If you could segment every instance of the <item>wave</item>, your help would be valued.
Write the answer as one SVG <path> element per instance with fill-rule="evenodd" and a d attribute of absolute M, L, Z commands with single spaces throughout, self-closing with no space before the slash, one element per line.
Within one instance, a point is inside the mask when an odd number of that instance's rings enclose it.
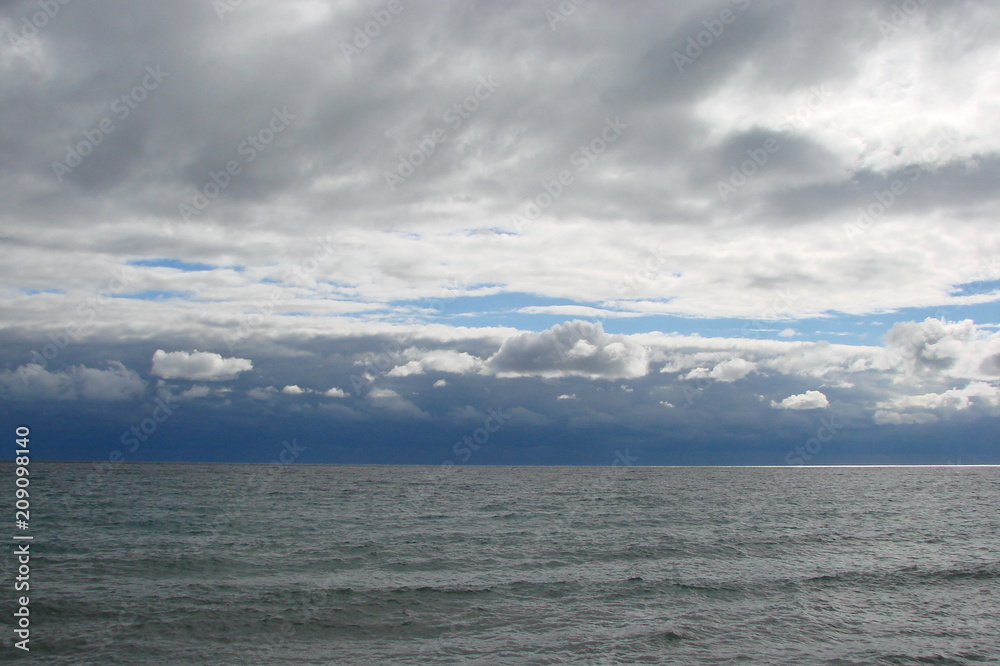
<path fill-rule="evenodd" d="M 876 582 L 884 586 L 908 586 L 925 583 L 944 583 L 963 580 L 987 580 L 1000 578 L 1000 563 L 980 565 L 971 565 L 934 569 L 923 569 L 917 566 L 913 566 L 885 572 L 869 571 L 848 571 L 821 575 L 808 578 L 803 582 L 809 584 L 865 584 Z"/>

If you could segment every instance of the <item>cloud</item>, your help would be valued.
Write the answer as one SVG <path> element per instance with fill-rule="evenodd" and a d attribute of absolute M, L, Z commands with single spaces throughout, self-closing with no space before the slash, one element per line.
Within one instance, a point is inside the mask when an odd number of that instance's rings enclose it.
<path fill-rule="evenodd" d="M 905 395 L 882 401 L 877 404 L 873 419 L 876 424 L 930 423 L 957 412 L 979 411 L 985 414 L 1000 415 L 1000 387 L 981 381 L 968 382 L 965 387 L 949 389 L 940 393 L 928 393 L 917 395 Z"/>
<path fill-rule="evenodd" d="M 801 394 L 791 395 L 779 402 L 771 400 L 771 407 L 777 409 L 796 410 L 824 409 L 829 407 L 829 402 L 826 395 L 819 391 L 813 390 L 809 390 Z"/>
<path fill-rule="evenodd" d="M 52 324 L 102 293 L 115 295 L 86 330 L 154 335 L 179 320 L 206 336 L 239 329 L 258 302 L 281 305 L 255 331 L 300 325 L 309 317 L 359 314 L 391 322 L 399 311 L 386 303 L 461 293 L 450 280 L 550 299 L 511 310 L 533 315 L 631 317 L 639 313 L 767 318 L 777 288 L 792 287 L 783 309 L 800 316 L 955 304 L 965 297 L 950 289 L 976 272 L 972 257 L 995 252 L 1000 234 L 991 216 L 1000 166 L 1000 133 L 982 110 L 997 106 L 991 75 L 997 37 L 978 28 L 995 23 L 998 9 L 983 3 L 946 3 L 923 8 L 905 32 L 885 39 L 876 22 L 892 13 L 878 0 L 827 5 L 751 3 L 730 31 L 682 73 L 671 56 L 717 12 L 695 1 L 632 7 L 624 14 L 599 3 L 571 17 L 574 39 L 552 32 L 543 14 L 520 2 L 482 12 L 473 27 L 450 2 L 406 12 L 407 31 L 387 30 L 351 63 L 336 53 L 331 76 L 315 77 L 316 55 L 350 37 L 349 27 L 371 19 L 353 4 L 330 5 L 312 19 L 267 3 L 245 4 L 225 21 L 191 3 L 171 14 L 151 1 L 130 3 L 131 32 L 103 33 L 115 18 L 112 4 L 73 9 L 33 38 L 31 51 L 5 59 L 4 116 L 19 119 L 0 129 L 2 143 L 20 159 L 5 166 L 0 208 L 29 225 L 5 224 L 0 276 L 11 321 Z M 530 225 L 511 230 L 511 211 L 522 211 L 569 164 L 574 179 Z M 718 186 L 769 139 L 781 147 L 727 202 L 719 198 Z M 438 126 L 447 136 L 405 182 L 391 192 L 384 179 Z M 119 99 L 146 78 L 146 63 L 170 73 L 126 118 L 118 118 L 103 101 Z M 629 126 L 601 157 L 577 172 L 569 159 L 618 117 Z M 285 106 L 295 119 L 249 162 L 237 149 Z M 502 85 L 456 128 L 444 121 L 445 111 L 474 93 L 487 72 Z M 218 186 L 210 179 L 231 159 L 241 168 L 189 223 L 178 208 Z M 899 179 L 908 190 L 871 223 L 858 228 L 858 213 Z M 427 69 L 426 59 L 464 48 L 475 39 L 477 68 Z M 93 151 L 59 181 L 51 166 L 81 142 Z M 943 60 L 940 56 L 942 30 L 970 36 Z M 916 224 L 926 233 L 908 235 L 908 260 L 898 261 L 895 241 Z M 35 10 L 25 5 L 5 19 L 13 30 Z M 196 54 L 213 47 L 218 67 L 204 68 Z M 516 27 L 526 39 L 518 44 L 492 38 Z M 803 51 L 813 55 L 788 65 L 779 54 Z M 778 14 L 796 30 L 773 31 Z M 941 67 L 912 69 L 913 61 L 937 62 Z M 114 132 L 97 133 L 103 119 L 114 122 Z M 260 43 L 261 26 L 268 26 L 274 39 Z M 29 276 L 15 268 L 25 261 L 35 267 Z M 189 294 L 186 298 L 121 296 Z M 323 103 L 351 97 L 347 107 Z M 265 66 L 277 76 L 254 76 Z"/>
<path fill-rule="evenodd" d="M 268 400 L 272 397 L 279 394 L 291 396 L 299 396 L 313 394 L 321 394 L 326 397 L 337 398 L 343 398 L 349 396 L 346 392 L 337 387 L 331 388 L 324 392 L 312 389 L 304 388 L 296 384 L 288 384 L 279 390 L 273 386 L 255 388 L 247 392 L 247 395 L 257 400 Z"/>
<path fill-rule="evenodd" d="M 457 424 L 463 425 L 480 424 L 488 416 L 480 410 L 470 405 L 465 405 L 453 408 L 448 414 L 448 418 Z"/>
<path fill-rule="evenodd" d="M 368 392 L 366 399 L 370 404 L 383 414 L 389 414 L 409 419 L 428 420 L 430 415 L 392 389 L 376 388 Z"/>
<path fill-rule="evenodd" d="M 464 352 L 458 352 L 450 350 L 443 350 L 407 349 L 403 355 L 409 357 L 416 356 L 415 360 L 410 360 L 406 364 L 394 367 L 389 371 L 388 376 L 397 377 L 402 377 L 429 372 L 441 372 L 463 374 L 480 370 L 483 366 L 483 360 Z"/>
<path fill-rule="evenodd" d="M 925 424 L 937 422 L 939 419 L 936 415 L 924 412 L 905 413 L 901 413 L 885 410 L 879 410 L 874 413 L 873 418 L 874 423 L 878 425 L 895 425 L 918 424 Z"/>
<path fill-rule="evenodd" d="M 221 398 L 227 396 L 232 393 L 232 389 L 225 387 L 216 387 L 205 385 L 194 385 L 187 389 L 175 395 L 172 392 L 171 387 L 161 380 L 158 384 L 158 393 L 163 397 L 168 396 L 181 400 L 199 400 L 207 398 Z"/>
<path fill-rule="evenodd" d="M 270 400 L 271 398 L 279 393 L 278 389 L 272 386 L 265 387 L 256 387 L 248 391 L 247 390 L 247 395 L 255 400 L 262 401 Z"/>
<path fill-rule="evenodd" d="M 987 327 L 978 326 L 971 320 L 952 322 L 937 318 L 928 318 L 919 322 L 901 322 L 894 325 L 886 335 L 886 347 L 879 361 L 880 367 L 924 376 L 933 375 L 989 380 L 1000 376 L 1000 332 L 990 332 Z"/>
<path fill-rule="evenodd" d="M 251 360 L 239 358 L 223 358 L 220 354 L 207 352 L 187 352 L 183 351 L 169 352 L 159 349 L 152 356 L 152 374 L 169 379 L 183 379 L 205 381 L 220 381 L 232 379 L 245 371 L 251 370 L 253 366 Z"/>
<path fill-rule="evenodd" d="M 733 358 L 721 362 L 717 364 L 710 370 L 707 368 L 697 368 L 693 370 L 686 375 L 685 379 L 700 379 L 705 378 L 714 379 L 721 382 L 728 383 L 734 382 L 744 378 L 750 373 L 756 370 L 756 364 L 741 358 Z"/>
<path fill-rule="evenodd" d="M 957 363 L 973 340 L 974 326 L 971 320 L 953 323 L 933 318 L 928 318 L 921 322 L 901 322 L 894 325 L 886 335 L 886 361 L 898 363 L 908 370 L 918 372 L 943 372 L 951 369 Z"/>
<path fill-rule="evenodd" d="M 631 378 L 644 376 L 648 370 L 648 349 L 624 336 L 606 334 L 601 324 L 577 320 L 552 327 L 546 331 L 522 333 L 504 341 L 500 348 L 486 363 L 486 370 L 502 377 L 525 376 L 560 377 L 574 375 L 593 378 Z"/>
<path fill-rule="evenodd" d="M 213 393 L 211 387 L 204 385 L 195 385 L 181 393 L 179 397 L 182 399 L 198 399 L 207 397 Z"/>
<path fill-rule="evenodd" d="M 551 425 L 552 421 L 549 417 L 521 406 L 517 406 L 510 409 L 511 418 L 510 422 L 520 425 L 533 426 L 546 426 Z"/>
<path fill-rule="evenodd" d="M 533 3 L 412 3 L 368 46 L 349 58 L 337 47 L 373 17 L 361 3 L 243 2 L 221 21 L 209 2 L 68 3 L 38 34 L 0 56 L 0 140 L 5 158 L 0 173 L 0 368 L 43 368 L 33 380 L 0 373 L 3 396 L 140 396 L 138 377 L 81 372 L 103 358 L 148 371 L 180 395 L 214 397 L 203 386 L 234 387 L 226 428 L 246 414 L 321 415 L 320 432 L 343 420 L 369 419 L 371 440 L 385 416 L 429 414 L 421 428 L 463 406 L 529 405 L 549 426 L 618 423 L 622 441 L 740 441 L 774 436 L 760 423 L 808 421 L 773 417 L 769 399 L 818 388 L 870 421 L 992 418 L 988 395 L 948 394 L 1000 380 L 1000 332 L 995 328 L 999 273 L 1000 92 L 995 84 L 1000 4 L 987 2 L 917 2 L 903 29 L 883 34 L 900 0 L 629 3 L 587 3 L 555 29 Z M 736 18 L 694 61 L 681 68 L 673 55 L 716 20 L 723 4 Z M 26 0 L 0 10 L 0 34 L 16 34 L 39 6 Z M 272 140 L 247 159 L 247 139 L 266 131 Z M 355 390 L 322 397 L 314 388 L 335 384 Z M 939 311 L 980 323 L 924 320 Z M 131 91 L 141 92 L 142 102 L 108 106 Z M 466 100 L 479 100 L 469 114 L 447 115 Z M 591 160 L 582 146 L 603 146 Z"/>
<path fill-rule="evenodd" d="M 527 306 L 519 309 L 518 312 L 525 314 L 548 314 L 560 316 L 623 318 L 641 316 L 641 313 L 610 310 L 585 306 L 556 305 L 552 306 Z"/>
<path fill-rule="evenodd" d="M 930 393 L 921 395 L 900 397 L 879 405 L 882 407 L 890 407 L 894 409 L 903 409 L 918 408 L 962 411 L 970 408 L 973 404 L 980 403 L 986 406 L 1000 406 L 1000 387 L 983 382 L 971 382 L 962 389 L 950 389 L 940 394 Z"/>
<path fill-rule="evenodd" d="M 871 346 L 836 344 L 825 341 L 817 342 L 792 342 L 780 343 L 781 347 L 770 347 L 763 353 L 758 361 L 762 369 L 787 375 L 818 378 L 838 378 L 844 375 L 864 372 L 871 369 L 882 349 Z"/>
<path fill-rule="evenodd" d="M 37 364 L 27 364 L 18 368 L 13 372 L 5 371 L 0 374 L 0 394 L 10 400 L 42 399 L 116 401 L 140 399 L 145 390 L 146 382 L 119 361 L 108 361 L 106 369 L 92 368 L 81 365 L 71 367 L 63 372 L 53 372 Z"/>

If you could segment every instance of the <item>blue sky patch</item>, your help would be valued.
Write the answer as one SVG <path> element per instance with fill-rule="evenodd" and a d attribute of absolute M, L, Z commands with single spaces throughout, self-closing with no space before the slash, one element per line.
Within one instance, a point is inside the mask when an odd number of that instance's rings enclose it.
<path fill-rule="evenodd" d="M 984 294 L 992 294 L 1000 290 L 1000 279 L 996 280 L 985 280 L 975 281 L 954 286 L 951 295 L 956 296 L 964 296 Z"/>
<path fill-rule="evenodd" d="M 241 272 L 245 269 L 242 265 L 224 266 L 220 266 L 208 264 L 200 262 L 190 262 L 172 258 L 153 258 L 149 259 L 133 260 L 128 262 L 129 265 L 144 267 L 162 267 L 175 269 L 187 272 L 207 271 L 221 269 L 227 269 Z"/>
<path fill-rule="evenodd" d="M 144 291 L 113 295 L 114 298 L 156 301 L 175 299 L 186 299 L 191 296 L 191 292 L 168 290 L 146 290 Z"/>

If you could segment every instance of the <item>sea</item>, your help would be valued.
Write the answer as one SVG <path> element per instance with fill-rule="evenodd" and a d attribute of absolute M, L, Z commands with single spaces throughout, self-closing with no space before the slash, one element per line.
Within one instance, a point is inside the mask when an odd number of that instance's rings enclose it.
<path fill-rule="evenodd" d="M 13 648 L 16 558 L 11 536 L 2 558 L 0 661 L 29 664 L 490 664 L 1000 664 L 1000 467 L 558 467 L 31 463 L 30 653 Z M 13 482 L 12 464 L 4 462 L 0 474 Z"/>

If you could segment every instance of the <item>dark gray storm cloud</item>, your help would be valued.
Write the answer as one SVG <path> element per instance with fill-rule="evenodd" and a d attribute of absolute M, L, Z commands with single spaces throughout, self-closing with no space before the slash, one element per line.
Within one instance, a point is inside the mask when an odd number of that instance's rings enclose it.
<path fill-rule="evenodd" d="M 699 114 L 697 105 L 739 80 L 741 86 L 789 98 L 818 85 L 840 90 L 857 76 L 868 55 L 888 39 L 906 40 L 917 24 L 942 31 L 982 18 L 984 3 L 932 3 L 899 27 L 900 35 L 883 35 L 878 21 L 892 20 L 892 2 L 811 3 L 755 2 L 587 4 L 551 28 L 540 3 L 407 4 L 368 42 L 357 37 L 381 4 L 295 3 L 281 7 L 247 2 L 219 16 L 212 3 L 189 0 L 168 5 L 146 2 L 67 2 L 33 37 L 11 40 L 38 9 L 33 3 L 9 3 L 4 11 L 4 77 L 2 82 L 4 209 L 10 219 L 41 225 L 119 224 L 136 217 L 181 221 L 179 205 L 196 197 L 233 160 L 241 170 L 195 221 L 238 226 L 285 225 L 288 221 L 260 216 L 260 204 L 289 199 L 307 226 L 358 224 L 389 227 L 414 214 L 415 202 L 478 196 L 492 212 L 505 213 L 539 192 L 539 183 L 572 166 L 573 154 L 599 136 L 606 118 L 620 117 L 629 127 L 566 193 L 559 205 L 566 214 L 583 211 L 644 221 L 685 221 L 684 209 L 669 205 L 688 183 L 674 175 L 695 161 L 714 165 L 703 186 L 709 188 L 776 126 L 713 138 L 711 122 Z M 814 171 L 833 177 L 835 157 L 809 138 L 789 136 L 772 170 Z M 444 133 L 413 175 L 391 192 L 385 179 L 437 129 Z M 288 127 L 264 144 L 275 109 L 288 114 Z M 964 49 L 983 48 L 989 30 Z M 607 177 L 617 171 L 631 174 L 628 180 Z M 420 221 L 439 221 L 422 213 Z"/>

